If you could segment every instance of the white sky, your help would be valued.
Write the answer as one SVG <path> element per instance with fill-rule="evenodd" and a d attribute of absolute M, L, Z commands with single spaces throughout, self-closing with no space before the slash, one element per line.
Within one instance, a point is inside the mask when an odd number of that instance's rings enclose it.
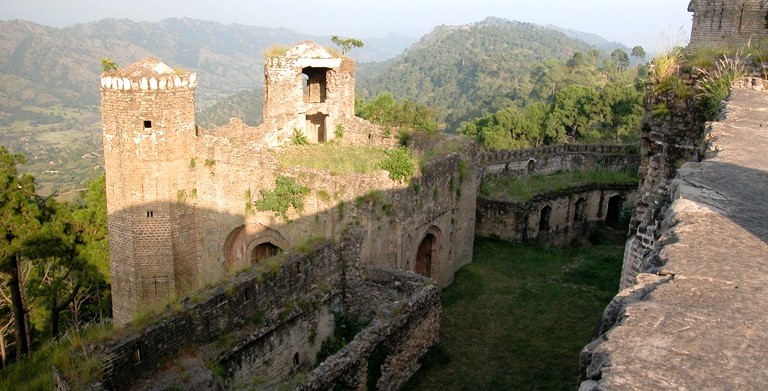
<path fill-rule="evenodd" d="M 597 34 L 612 41 L 618 41 L 630 47 L 641 44 L 650 52 L 687 42 L 692 17 L 687 11 L 688 0 L 429 0 L 273 0 L 268 2 L 260 0 L 0 0 L 0 20 L 22 19 L 59 28 L 105 18 L 125 18 L 137 21 L 157 21 L 172 17 L 189 17 L 220 22 L 270 27 L 283 27 L 314 35 L 340 35 L 361 38 L 380 37 L 392 32 L 418 38 L 440 24 L 455 25 L 476 22 L 491 16 L 544 25 L 548 24 Z"/>

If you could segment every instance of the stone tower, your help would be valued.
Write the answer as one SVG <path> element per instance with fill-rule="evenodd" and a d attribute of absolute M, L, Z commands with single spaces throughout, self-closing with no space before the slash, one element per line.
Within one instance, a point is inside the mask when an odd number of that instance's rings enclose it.
<path fill-rule="evenodd" d="M 304 41 L 288 50 L 285 55 L 265 58 L 265 90 L 264 123 L 276 129 L 278 139 L 290 137 L 295 129 L 303 132 L 310 143 L 322 143 L 333 139 L 335 129 L 343 120 L 354 116 L 355 80 L 355 67 L 352 59 L 335 56 L 322 47 L 310 41 Z"/>
<path fill-rule="evenodd" d="M 693 13 L 693 21 L 689 48 L 694 49 L 701 47 L 712 46 L 718 47 L 722 46 L 738 48 L 746 46 L 750 41 L 754 42 L 768 37 L 768 1 L 764 0 L 693 0 L 689 3 L 688 11 Z"/>
<path fill-rule="evenodd" d="M 127 322 L 142 309 L 168 297 L 194 287 L 196 279 L 197 238 L 195 214 L 193 208 L 177 201 L 178 189 L 185 189 L 190 158 L 189 151 L 193 147 L 196 136 L 194 105 L 196 78 L 194 73 L 178 72 L 156 59 L 146 58 L 121 70 L 103 74 L 101 78 L 101 105 L 108 208 L 108 221 L 114 322 L 119 325 Z"/>

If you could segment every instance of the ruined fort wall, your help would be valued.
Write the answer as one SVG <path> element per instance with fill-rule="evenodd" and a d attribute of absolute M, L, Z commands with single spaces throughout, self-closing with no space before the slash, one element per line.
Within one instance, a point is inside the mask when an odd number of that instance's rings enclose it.
<path fill-rule="evenodd" d="M 621 215 L 634 204 L 637 185 L 616 184 L 618 185 L 587 185 L 562 190 L 557 192 L 537 195 L 532 200 L 525 202 L 515 202 L 497 201 L 480 198 L 478 202 L 475 234 L 480 237 L 495 238 L 513 242 L 533 241 L 550 244 L 565 244 L 572 240 L 585 237 L 591 228 L 606 223 L 612 198 L 617 196 L 621 200 L 620 209 L 617 213 Z M 542 210 L 546 207 L 551 208 L 548 227 L 543 229 L 540 225 Z"/>
<path fill-rule="evenodd" d="M 307 254 L 296 254 L 273 266 L 240 274 L 168 306 L 160 317 L 150 317 L 146 326 L 130 325 L 116 333 L 116 341 L 91 348 L 103 364 L 102 383 L 88 385 L 89 389 L 129 389 L 135 385 L 156 383 L 150 378 L 182 353 L 203 362 L 213 362 L 221 382 L 235 389 L 276 389 L 298 374 L 315 368 L 315 358 L 324 340 L 334 332 L 334 312 L 343 309 L 350 314 L 372 316 L 376 319 L 346 348 L 317 367 L 304 384 L 305 389 L 325 389 L 334 384 L 366 384 L 369 357 L 376 348 L 387 356 L 380 370 L 382 389 L 398 389 L 419 366 L 418 359 L 437 341 L 439 334 L 439 288 L 422 277 L 406 272 L 381 269 L 358 269 L 360 245 L 359 237 L 347 237 L 339 244 L 320 244 Z M 56 370 L 58 390 L 68 390 L 74 387 Z M 350 363 L 358 367 L 349 372 Z"/>
<path fill-rule="evenodd" d="M 654 247 L 664 215 L 670 204 L 670 186 L 678 167 L 687 162 L 700 160 L 706 147 L 705 132 L 705 119 L 699 96 L 677 97 L 673 90 L 664 93 L 647 95 L 645 103 L 646 109 L 641 129 L 642 148 L 641 149 L 640 182 L 634 214 L 629 228 L 631 236 L 626 245 L 621 284 L 622 289 L 634 285 L 634 279 L 638 272 L 640 262 Z M 697 73 L 682 73 L 680 76 L 687 86 L 694 86 L 701 75 Z M 669 114 L 662 116 L 654 115 L 654 109 L 662 105 L 669 109 Z"/>
<path fill-rule="evenodd" d="M 718 0 L 693 0 L 688 10 L 694 13 L 689 48 L 694 49 L 705 47 L 731 47 L 740 48 L 744 47 L 750 42 L 756 43 L 768 36 L 768 4 L 763 0 L 732 0 L 728 1 Z"/>
<path fill-rule="evenodd" d="M 640 163 L 636 146 L 612 145 L 578 145 L 562 144 L 521 150 L 509 151 L 505 150 L 485 152 L 479 155 L 480 164 L 484 166 L 484 175 L 509 175 L 518 176 L 536 174 L 549 174 L 560 171 L 570 171 L 580 169 L 593 169 L 599 166 L 611 170 L 635 169 Z"/>
<path fill-rule="evenodd" d="M 764 352 L 768 347 L 768 331 L 764 306 L 768 259 L 766 248 L 768 240 L 768 209 L 764 188 L 768 180 L 768 161 L 764 152 L 768 149 L 765 124 L 768 120 L 765 109 L 768 99 L 767 93 L 743 89 L 733 89 L 723 116 L 708 129 L 712 144 L 703 161 L 687 162 L 677 169 L 675 178 L 668 182 L 669 205 L 662 214 L 653 246 L 640 262 L 634 284 L 620 292 L 605 310 L 598 337 L 581 352 L 582 383 L 579 390 L 634 389 L 672 390 L 717 388 L 722 389 L 765 389 L 768 385 L 768 373 L 764 365 Z"/>
<path fill-rule="evenodd" d="M 223 349 L 231 355 L 241 352 L 246 363 L 247 353 L 252 354 L 253 350 L 242 349 L 258 339 L 279 333 L 296 334 L 291 329 L 298 326 L 307 327 L 309 323 L 300 321 L 292 322 L 293 318 L 310 316 L 319 319 L 318 334 L 327 335 L 333 326 L 328 319 L 328 308 L 338 308 L 339 293 L 342 285 L 342 263 L 338 248 L 331 244 L 326 244 L 305 255 L 298 255 L 288 258 L 279 267 L 241 274 L 208 289 L 196 293 L 167 308 L 167 313 L 158 319 L 149 320 L 149 326 L 138 328 L 129 324 L 126 330 L 118 330 L 118 341 L 97 348 L 102 359 L 104 385 L 108 388 L 117 387 L 123 389 L 144 375 L 154 373 L 165 361 L 175 358 L 183 349 L 192 349 L 219 341 L 226 334 L 251 329 L 249 334 Z M 298 352 L 306 358 L 318 350 L 322 340 L 288 339 L 281 340 L 279 349 L 268 340 L 260 354 L 265 354 L 271 350 Z M 307 307 L 301 303 L 311 303 Z M 275 365 L 285 365 L 277 361 Z"/>
<path fill-rule="evenodd" d="M 175 188 L 187 180 L 184 176 L 174 175 L 184 163 L 185 151 L 191 147 L 194 137 L 194 74 L 137 76 L 116 74 L 102 77 L 102 122 L 105 158 L 108 219 L 115 322 L 119 324 L 126 322 L 142 303 L 149 304 L 190 288 L 190 283 L 197 279 L 195 221 L 186 209 L 174 207 L 170 201 L 175 198 Z"/>

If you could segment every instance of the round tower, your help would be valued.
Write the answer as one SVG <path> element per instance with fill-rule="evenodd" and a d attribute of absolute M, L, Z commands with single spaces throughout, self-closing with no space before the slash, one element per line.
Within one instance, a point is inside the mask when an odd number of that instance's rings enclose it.
<path fill-rule="evenodd" d="M 130 321 L 137 312 L 184 290 L 196 282 L 194 226 L 192 210 L 177 201 L 179 192 L 184 191 L 189 180 L 186 176 L 196 137 L 194 97 L 197 82 L 195 73 L 178 72 L 156 59 L 146 58 L 123 69 L 103 74 L 101 78 L 101 103 L 106 183 L 114 323 L 119 325 Z"/>

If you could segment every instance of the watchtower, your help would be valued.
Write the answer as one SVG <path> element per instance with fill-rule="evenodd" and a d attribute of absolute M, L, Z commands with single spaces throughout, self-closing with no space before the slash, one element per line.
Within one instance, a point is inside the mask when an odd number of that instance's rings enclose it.
<path fill-rule="evenodd" d="M 751 41 L 756 41 L 768 37 L 768 2 L 764 0 L 693 0 L 689 3 L 688 11 L 693 13 L 693 21 L 689 48 L 694 49 L 707 46 L 740 48 L 745 46 Z"/>
<path fill-rule="evenodd" d="M 196 137 L 194 98 L 197 81 L 194 73 L 175 71 L 157 59 L 146 58 L 121 70 L 103 74 L 101 78 L 101 106 L 105 164 L 114 320 L 115 324 L 123 324 L 129 321 L 140 309 L 195 286 L 197 277 L 195 216 L 192 207 L 176 201 L 178 189 L 184 189 L 188 179 L 186 175 L 190 157 L 189 151 Z"/>
<path fill-rule="evenodd" d="M 322 47 L 310 41 L 305 41 L 289 49 L 284 55 L 270 56 L 265 57 L 265 89 L 264 122 L 278 131 L 280 138 L 290 137 L 295 130 L 305 134 L 309 142 L 320 143 L 332 140 L 334 136 L 334 130 L 343 118 L 354 116 L 355 78 L 355 65 L 353 60 L 334 55 Z"/>

